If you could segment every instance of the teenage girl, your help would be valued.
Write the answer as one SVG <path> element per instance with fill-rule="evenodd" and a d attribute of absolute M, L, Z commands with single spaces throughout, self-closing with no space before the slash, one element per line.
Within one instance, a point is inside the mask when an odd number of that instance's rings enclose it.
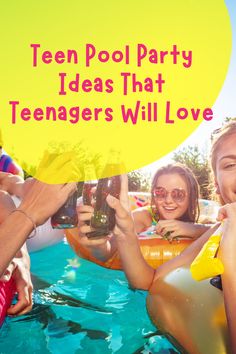
<path fill-rule="evenodd" d="M 178 236 L 185 236 L 193 238 L 197 238 L 209 228 L 207 226 L 196 223 L 199 215 L 199 206 L 198 202 L 199 194 L 199 188 L 197 180 L 189 168 L 181 164 L 170 164 L 157 170 L 152 182 L 151 191 L 151 205 L 148 207 L 139 208 L 133 211 L 133 216 L 135 224 L 135 228 L 137 233 L 147 230 L 152 224 L 156 225 L 156 233 L 171 239 Z"/>
<path fill-rule="evenodd" d="M 159 169 L 155 175 L 152 183 L 151 194 L 151 205 L 148 207 L 140 208 L 132 212 L 136 232 L 139 233 L 148 229 L 151 225 L 155 224 L 156 233 L 171 240 L 175 237 L 182 236 L 190 238 L 196 238 L 203 234 L 209 227 L 206 225 L 196 224 L 199 213 L 199 207 L 198 203 L 199 193 L 199 187 L 196 179 L 190 169 L 180 164 L 171 164 Z M 117 248 L 115 239 L 113 235 L 98 239 L 90 239 L 85 235 L 91 231 L 91 227 L 84 222 L 91 219 L 93 212 L 93 207 L 86 205 L 82 205 L 78 207 L 79 230 L 79 234 L 77 238 L 81 245 L 88 248 L 94 257 L 104 262 L 113 255 Z"/>

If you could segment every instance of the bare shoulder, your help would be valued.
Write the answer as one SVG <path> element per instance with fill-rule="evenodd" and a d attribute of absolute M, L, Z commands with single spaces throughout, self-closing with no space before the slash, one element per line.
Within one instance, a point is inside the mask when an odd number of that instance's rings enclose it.
<path fill-rule="evenodd" d="M 140 207 L 142 208 L 138 208 L 131 212 L 134 220 L 135 226 L 135 228 L 137 232 L 141 232 L 148 228 L 151 224 L 152 223 L 152 219 L 147 207 Z"/>
<path fill-rule="evenodd" d="M 148 209 L 148 207 L 141 207 L 139 208 L 138 208 L 132 211 L 132 216 L 133 214 L 134 219 L 145 218 L 150 218 L 151 220 L 151 216 L 150 213 Z"/>

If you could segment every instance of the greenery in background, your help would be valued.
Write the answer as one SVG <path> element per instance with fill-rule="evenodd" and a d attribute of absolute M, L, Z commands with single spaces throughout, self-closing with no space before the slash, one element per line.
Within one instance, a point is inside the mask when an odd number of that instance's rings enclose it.
<path fill-rule="evenodd" d="M 230 117 L 226 117 L 223 122 L 222 125 L 224 125 L 226 123 L 233 122 L 231 121 L 236 121 L 236 117 L 232 118 Z"/>
<path fill-rule="evenodd" d="M 197 145 L 192 146 L 188 146 L 173 153 L 173 160 L 184 164 L 192 170 L 196 177 L 200 186 L 200 194 L 203 199 L 211 199 L 211 195 L 213 190 L 212 178 L 211 177 L 211 172 L 208 161 L 208 156 L 207 152 L 201 151 Z M 128 173 L 129 186 L 129 190 L 134 192 L 138 191 L 143 192 L 149 192 L 151 185 L 151 176 L 142 174 L 139 170 Z M 24 172 L 25 179 L 34 175 L 36 171 L 36 166 L 27 166 L 25 162 L 21 162 L 21 167 L 23 168 Z M 85 167 L 87 162 L 87 157 L 85 151 L 79 145 L 73 148 L 77 151 L 80 162 Z M 102 165 L 101 160 L 101 156 L 98 154 L 94 156 L 92 162 L 90 159 L 89 163 L 92 163 L 95 167 L 97 173 L 100 170 Z M 225 123 L 229 123 L 231 121 L 236 121 L 236 118 L 227 117 L 222 121 L 222 127 Z M 83 187 L 83 182 L 78 182 L 78 194 L 81 195 Z M 214 134 L 213 132 L 211 138 L 213 138 Z M 12 156 L 13 159 L 16 156 Z M 217 132 L 217 128 L 216 130 L 214 132 Z M 81 172 L 84 174 L 84 171 Z"/>
<path fill-rule="evenodd" d="M 200 188 L 200 192 L 201 198 L 206 199 L 211 199 L 212 189 L 211 172 L 208 161 L 208 156 L 206 152 L 200 152 L 198 145 L 188 146 L 187 147 L 177 151 L 173 155 L 173 160 L 183 164 L 190 168 L 195 175 L 198 181 Z"/>
<path fill-rule="evenodd" d="M 128 174 L 128 187 L 129 191 L 136 192 L 136 191 L 145 192 L 150 192 L 151 185 L 150 176 L 151 175 L 147 176 L 143 174 L 138 170 L 137 171 L 133 171 L 129 173 Z"/>
<path fill-rule="evenodd" d="M 139 171 L 137 170 L 138 171 L 133 171 L 129 173 L 128 174 L 128 190 L 131 192 L 149 192 L 150 190 L 150 176 L 147 176 L 143 174 Z M 78 192 L 78 196 L 81 196 L 82 194 L 83 186 L 83 182 L 79 182 L 77 185 Z"/>

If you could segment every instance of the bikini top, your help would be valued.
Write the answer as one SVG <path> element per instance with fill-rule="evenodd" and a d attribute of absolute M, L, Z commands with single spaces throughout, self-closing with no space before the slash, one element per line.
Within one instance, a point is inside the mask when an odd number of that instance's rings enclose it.
<path fill-rule="evenodd" d="M 152 225 L 154 225 L 154 227 L 157 223 L 156 217 L 155 213 L 154 213 L 152 208 L 151 205 L 148 205 L 147 207 L 147 211 L 150 213 L 152 221 Z"/>
<path fill-rule="evenodd" d="M 217 276 L 210 279 L 210 281 L 211 285 L 212 285 L 219 289 L 219 290 L 223 290 L 222 284 L 222 280 L 220 275 L 217 275 Z"/>

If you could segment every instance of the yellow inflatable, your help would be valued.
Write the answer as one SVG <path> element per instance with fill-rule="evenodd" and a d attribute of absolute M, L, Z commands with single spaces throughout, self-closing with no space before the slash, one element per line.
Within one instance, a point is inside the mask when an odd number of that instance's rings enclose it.
<path fill-rule="evenodd" d="M 221 235 L 212 235 L 204 246 L 200 253 L 198 255 L 193 262 L 190 267 L 190 269 L 193 279 L 200 281 L 214 276 L 223 274 L 224 270 L 224 267 L 220 259 L 219 260 L 216 256 L 219 247 L 220 239 Z"/>
<path fill-rule="evenodd" d="M 148 236 L 144 237 L 140 237 L 139 240 L 141 251 L 147 263 L 155 269 L 165 262 L 175 257 L 181 253 L 192 241 L 188 239 L 181 239 L 181 241 L 174 241 L 170 243 L 159 236 L 153 236 L 149 237 Z M 74 250 L 77 255 L 88 260 L 106 268 L 116 269 L 120 270 L 122 268 L 121 262 L 117 251 L 108 261 L 104 262 L 99 261 L 91 255 L 91 252 L 80 244 L 78 240 L 78 228 L 74 229 L 69 229 L 65 232 L 68 242 Z"/>
<path fill-rule="evenodd" d="M 205 280 L 198 282 L 192 279 L 189 269 L 181 268 L 171 272 L 163 279 L 158 280 L 152 285 L 147 298 L 147 308 L 150 316 L 153 322 L 176 346 L 180 348 L 181 353 L 185 352 L 193 354 L 223 354 L 230 353 L 229 340 L 225 316 L 222 291 L 211 285 L 210 280 Z"/>

